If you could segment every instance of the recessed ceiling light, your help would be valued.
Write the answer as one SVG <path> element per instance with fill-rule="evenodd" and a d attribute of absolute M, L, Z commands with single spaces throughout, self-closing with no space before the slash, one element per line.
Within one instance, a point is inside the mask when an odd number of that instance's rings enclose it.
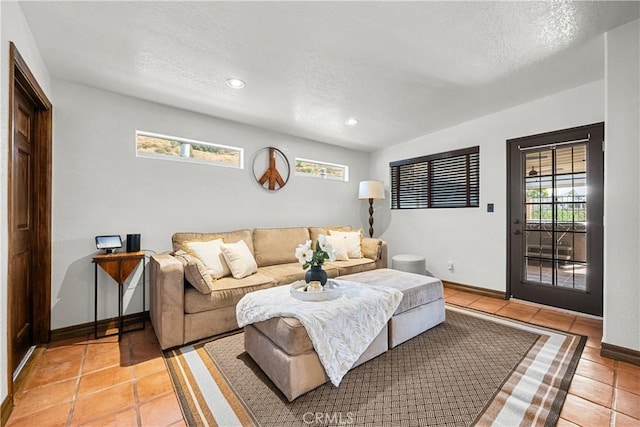
<path fill-rule="evenodd" d="M 350 118 L 345 121 L 346 126 L 347 125 L 350 126 L 354 126 L 358 124 L 359 123 L 358 119 L 354 118 Z"/>
<path fill-rule="evenodd" d="M 245 83 L 243 80 L 235 78 L 230 78 L 226 80 L 226 84 L 230 87 L 236 89 L 241 89 L 245 87 Z"/>

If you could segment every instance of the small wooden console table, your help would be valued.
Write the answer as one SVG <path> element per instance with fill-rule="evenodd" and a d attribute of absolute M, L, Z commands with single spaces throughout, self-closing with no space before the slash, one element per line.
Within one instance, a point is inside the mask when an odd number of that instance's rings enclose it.
<path fill-rule="evenodd" d="M 97 309 L 98 299 L 97 295 L 98 277 L 98 265 L 117 282 L 119 287 L 118 314 L 118 341 L 120 341 L 123 330 L 123 305 L 124 283 L 133 271 L 142 260 L 143 272 L 143 305 L 142 312 L 144 315 L 145 309 L 145 282 L 146 268 L 144 260 L 145 254 L 142 250 L 138 252 L 128 252 L 104 254 L 100 254 L 93 257 L 92 261 L 95 265 L 94 270 L 94 335 L 97 340 L 97 330 L 98 326 L 97 313 Z M 144 329 L 145 325 L 144 319 L 141 327 L 126 332 Z M 117 335 L 113 333 L 105 336 Z"/>

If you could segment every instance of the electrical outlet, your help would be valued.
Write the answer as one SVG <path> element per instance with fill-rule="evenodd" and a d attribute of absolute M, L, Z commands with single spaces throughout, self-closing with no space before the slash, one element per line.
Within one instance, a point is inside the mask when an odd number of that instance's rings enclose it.
<path fill-rule="evenodd" d="M 449 260 L 447 264 L 447 268 L 449 271 L 453 271 L 454 268 L 453 261 Z"/>

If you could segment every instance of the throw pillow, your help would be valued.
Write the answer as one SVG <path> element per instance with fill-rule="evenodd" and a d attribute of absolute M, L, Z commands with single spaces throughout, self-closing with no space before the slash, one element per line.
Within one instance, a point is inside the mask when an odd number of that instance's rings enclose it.
<path fill-rule="evenodd" d="M 362 242 L 362 230 L 343 232 L 345 231 L 329 230 L 330 236 L 335 236 L 339 238 L 344 240 L 347 249 L 348 257 L 351 259 L 358 259 L 363 258 L 361 240 Z"/>
<path fill-rule="evenodd" d="M 215 240 L 199 242 L 194 241 L 185 243 L 190 253 L 199 259 L 210 271 L 213 277 L 217 279 L 221 278 L 230 274 L 230 270 L 221 253 L 221 245 L 224 243 L 222 239 L 215 239 Z"/>
<path fill-rule="evenodd" d="M 210 294 L 214 288 L 214 283 L 216 279 L 214 278 L 204 264 L 197 258 L 184 251 L 180 250 L 173 254 L 178 260 L 182 262 L 184 269 L 184 274 L 187 281 L 200 292 L 204 294 Z"/>
<path fill-rule="evenodd" d="M 253 255 L 244 241 L 240 241 L 236 243 L 221 244 L 221 250 L 225 260 L 229 267 L 234 278 L 239 279 L 246 277 L 256 272 L 257 272 L 258 267 Z"/>
<path fill-rule="evenodd" d="M 344 261 L 349 260 L 349 258 L 345 239 L 335 235 L 326 236 L 327 242 L 332 246 L 338 250 L 335 259 L 337 261 Z"/>

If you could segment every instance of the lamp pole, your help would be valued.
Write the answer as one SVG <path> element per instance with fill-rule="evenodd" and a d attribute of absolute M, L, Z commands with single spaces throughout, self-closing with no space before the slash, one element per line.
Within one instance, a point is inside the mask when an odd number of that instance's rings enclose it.
<path fill-rule="evenodd" d="M 369 231 L 369 235 L 372 239 L 374 231 L 373 226 L 374 220 L 373 216 L 374 210 L 373 205 L 374 199 L 372 198 L 368 198 L 369 204 L 369 224 L 370 226 Z"/>
<path fill-rule="evenodd" d="M 380 181 L 362 181 L 359 185 L 359 196 L 358 196 L 360 200 L 368 200 L 369 204 L 369 235 L 372 239 L 374 232 L 373 226 L 374 220 L 373 216 L 374 212 L 373 204 L 374 200 L 379 200 L 384 199 L 384 184 Z"/>

